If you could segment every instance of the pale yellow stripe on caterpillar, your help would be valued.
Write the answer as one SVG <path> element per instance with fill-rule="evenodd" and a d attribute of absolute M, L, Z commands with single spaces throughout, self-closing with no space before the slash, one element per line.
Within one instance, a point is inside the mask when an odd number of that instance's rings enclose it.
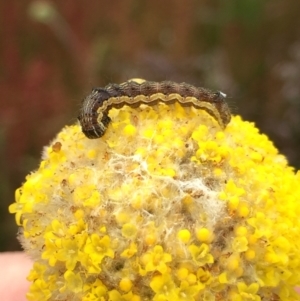
<path fill-rule="evenodd" d="M 177 93 L 173 93 L 168 95 L 166 95 L 162 93 L 157 93 L 147 97 L 141 95 L 136 97 L 138 99 L 132 102 L 134 103 L 139 102 L 146 104 L 150 103 L 152 104 L 160 102 L 166 103 L 166 104 L 178 102 L 182 105 L 185 106 L 192 106 L 197 109 L 201 109 L 204 110 L 216 120 L 222 128 L 226 128 L 223 122 L 219 112 L 211 103 L 203 101 L 198 101 L 200 100 L 194 97 L 183 97 Z"/>
<path fill-rule="evenodd" d="M 221 117 L 220 113 L 216 108 L 215 106 L 208 102 L 203 101 L 199 101 L 197 98 L 193 97 L 185 97 L 184 99 L 183 97 L 182 104 L 188 103 L 189 105 L 191 102 L 196 109 L 201 109 L 205 111 L 210 115 L 219 123 L 220 127 L 224 129 L 226 126 L 223 121 Z"/>

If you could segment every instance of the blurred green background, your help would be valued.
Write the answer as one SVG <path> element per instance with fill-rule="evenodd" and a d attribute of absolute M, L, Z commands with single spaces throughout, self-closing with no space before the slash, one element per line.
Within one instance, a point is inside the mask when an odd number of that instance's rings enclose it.
<path fill-rule="evenodd" d="M 150 0 L 115 0 L 111 1 L 97 0 L 60 0 L 54 1 L 0 0 L 0 85 L 1 89 L 0 114 L 0 222 L 1 229 L 0 251 L 20 249 L 16 236 L 17 229 L 13 215 L 8 214 L 8 207 L 14 200 L 14 192 L 23 182 L 27 174 L 38 166 L 43 146 L 47 144 L 65 124 L 74 124 L 82 98 L 95 86 L 102 86 L 112 82 L 119 83 L 135 76 L 155 81 L 165 80 L 184 81 L 192 84 L 222 91 L 228 95 L 228 101 L 233 111 L 247 120 L 254 121 L 259 128 L 270 137 L 281 152 L 286 155 L 291 165 L 298 169 L 300 164 L 300 1 L 278 0 Z"/>

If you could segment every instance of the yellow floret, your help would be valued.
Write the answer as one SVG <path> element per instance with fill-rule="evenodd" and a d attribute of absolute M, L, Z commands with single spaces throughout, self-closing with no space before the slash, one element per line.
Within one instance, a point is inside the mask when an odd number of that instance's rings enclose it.
<path fill-rule="evenodd" d="M 126 125 L 124 129 L 124 134 L 128 136 L 132 136 L 135 135 L 137 130 L 135 129 L 137 128 L 130 124 L 128 125 Z"/>
<path fill-rule="evenodd" d="M 210 241 L 212 237 L 212 235 L 210 231 L 206 228 L 202 228 L 196 231 L 196 235 L 199 240 L 203 242 L 210 242 Z"/>
<path fill-rule="evenodd" d="M 120 281 L 119 286 L 121 290 L 126 292 L 130 291 L 133 285 L 132 281 L 131 280 L 127 278 L 124 278 Z"/>
<path fill-rule="evenodd" d="M 189 230 L 185 229 L 181 230 L 178 233 L 178 237 L 182 242 L 186 243 L 190 240 L 191 234 Z"/>

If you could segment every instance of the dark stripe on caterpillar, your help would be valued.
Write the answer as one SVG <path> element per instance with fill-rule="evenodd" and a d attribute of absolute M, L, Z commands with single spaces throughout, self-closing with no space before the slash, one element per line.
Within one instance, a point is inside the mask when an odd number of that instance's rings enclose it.
<path fill-rule="evenodd" d="M 171 104 L 177 102 L 184 107 L 188 107 L 192 106 L 198 109 L 204 110 L 214 117 L 223 130 L 230 121 L 231 117 L 230 110 L 225 100 L 226 95 L 220 91 L 214 92 L 204 88 L 200 88 L 184 83 L 177 83 L 170 81 L 156 82 L 146 81 L 139 83 L 133 80 L 120 84 L 110 84 L 103 88 L 94 88 L 91 93 L 84 100 L 78 118 L 82 128 L 83 133 L 90 139 L 98 138 L 103 136 L 111 120 L 108 115 L 110 108 L 120 108 L 126 105 L 135 108 L 143 104 L 153 106 L 160 102 Z"/>

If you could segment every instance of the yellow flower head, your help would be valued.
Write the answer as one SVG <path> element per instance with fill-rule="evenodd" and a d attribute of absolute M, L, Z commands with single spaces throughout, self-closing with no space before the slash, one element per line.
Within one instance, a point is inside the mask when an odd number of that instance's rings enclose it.
<path fill-rule="evenodd" d="M 45 150 L 39 168 L 28 176 L 22 187 L 17 190 L 15 203 L 10 206 L 10 212 L 15 214 L 17 224 L 23 229 L 20 237 L 23 247 L 35 262 L 28 278 L 32 283 L 27 296 L 28 300 L 42 301 L 53 300 L 131 300 L 135 301 L 154 300 L 299 300 L 293 288 L 300 283 L 300 173 L 295 173 L 265 135 L 260 134 L 253 124 L 242 120 L 239 116 L 234 116 L 225 129 L 221 128 L 216 119 L 203 110 L 182 106 L 177 103 L 169 105 L 161 104 L 151 107 L 145 105 L 135 108 L 112 109 L 109 113 L 111 121 L 104 135 L 98 139 L 87 139 L 78 124 L 65 127 Z"/>

